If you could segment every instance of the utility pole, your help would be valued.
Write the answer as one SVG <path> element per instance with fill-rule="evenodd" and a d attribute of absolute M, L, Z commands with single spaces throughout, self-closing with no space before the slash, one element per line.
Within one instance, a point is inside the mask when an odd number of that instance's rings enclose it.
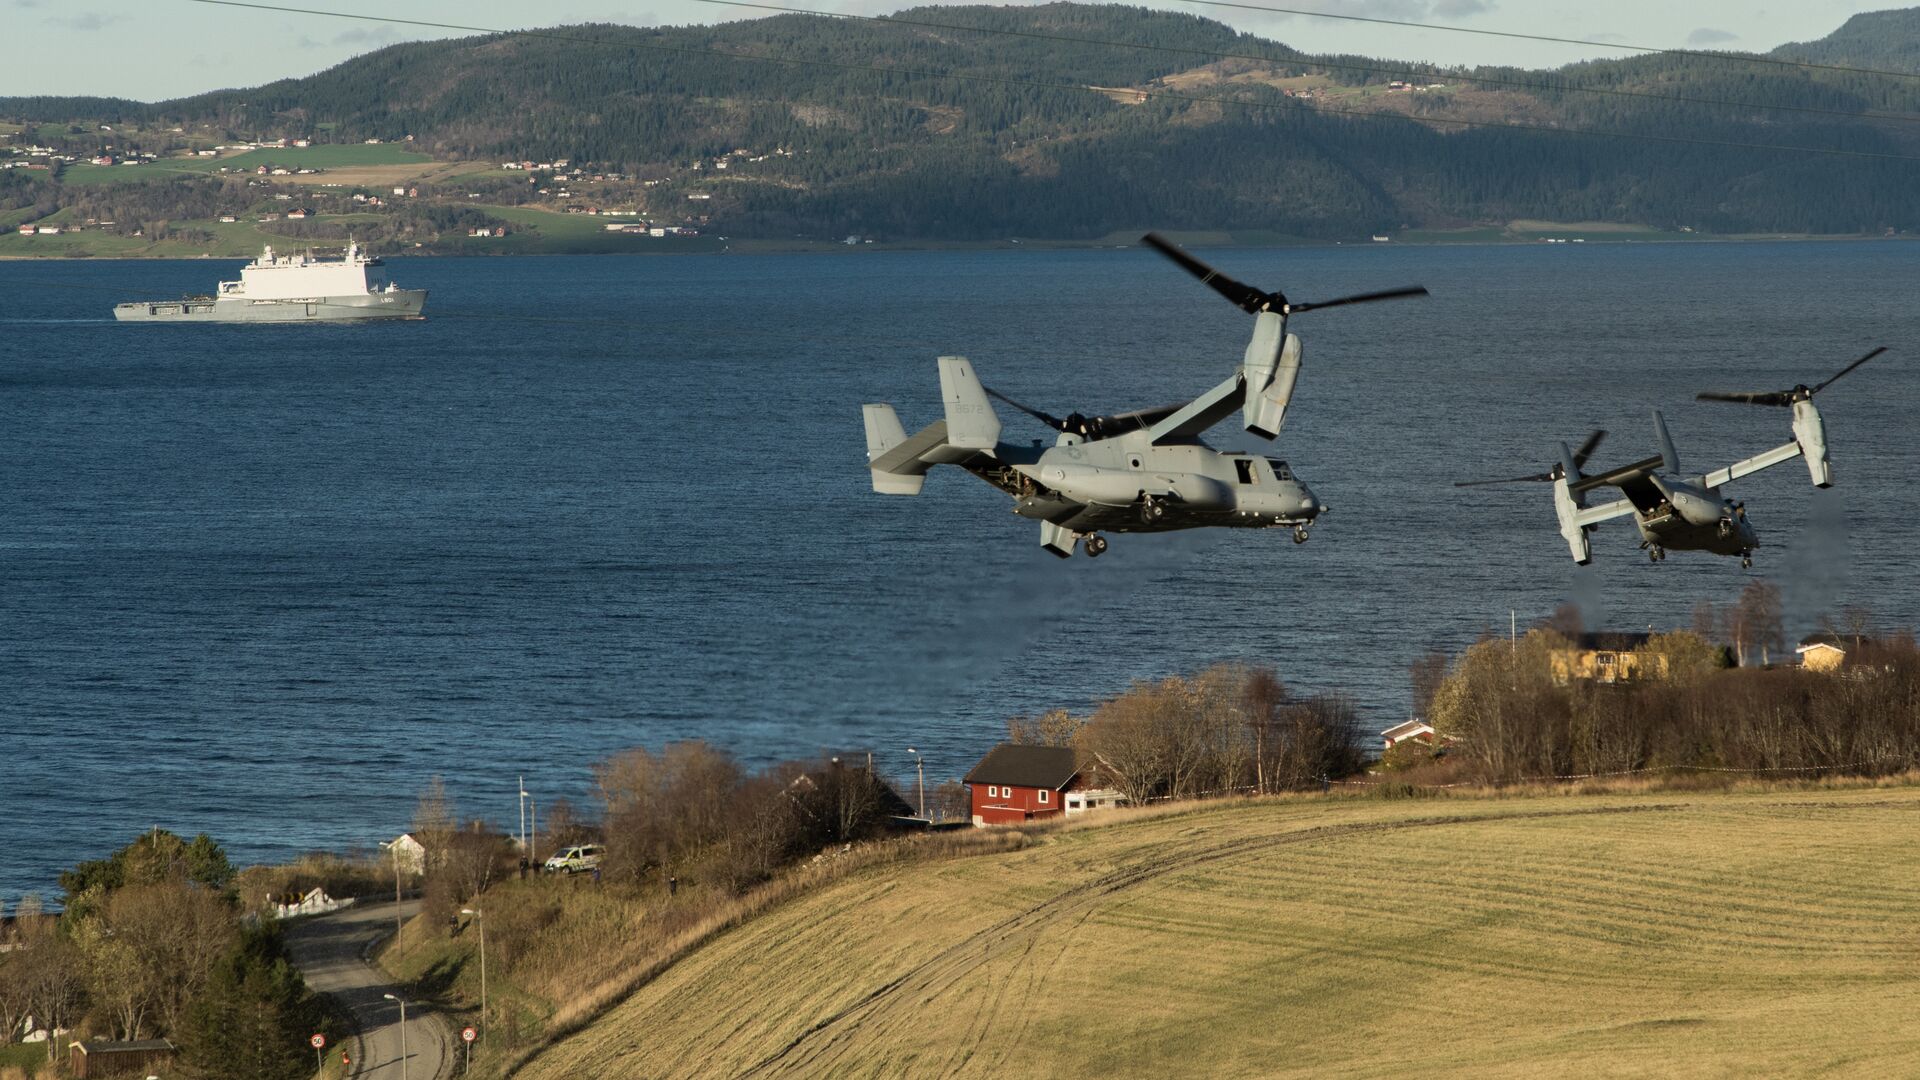
<path fill-rule="evenodd" d="M 519 776 L 519 827 L 522 855 L 530 860 L 531 856 L 527 839 L 527 805 L 528 793 L 525 787 L 524 774 Z"/>
<path fill-rule="evenodd" d="M 909 747 L 906 752 L 913 755 L 916 764 L 917 776 L 919 811 L 920 816 L 923 820 L 927 819 L 924 784 L 924 756 L 914 748 Z"/>
<path fill-rule="evenodd" d="M 480 940 L 480 962 L 482 1001 L 479 1029 L 483 1038 L 487 1027 L 488 1010 L 485 923 L 483 910 L 475 908 L 462 908 L 461 912 L 475 917 L 479 924 Z M 469 1067 L 470 1065 L 470 1046 L 469 1048 Z"/>

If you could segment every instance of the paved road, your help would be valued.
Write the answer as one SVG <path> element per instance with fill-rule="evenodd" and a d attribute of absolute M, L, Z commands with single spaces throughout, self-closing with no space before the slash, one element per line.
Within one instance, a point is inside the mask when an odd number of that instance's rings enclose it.
<path fill-rule="evenodd" d="M 371 944 L 394 932 L 395 904 L 388 902 L 353 907 L 333 914 L 306 919 L 290 927 L 287 943 L 310 988 L 333 996 L 354 1016 L 360 1031 L 352 1076 L 371 1080 L 434 1080 L 448 1073 L 453 1059 L 447 1029 L 438 1016 L 409 1002 L 404 1039 L 406 1054 L 403 1061 L 399 1007 L 381 995 L 397 991 L 384 973 L 363 958 Z M 410 917 L 417 909 L 417 901 L 408 901 L 399 908 L 402 917 Z M 337 1061 L 338 1046 L 327 1050 Z"/>

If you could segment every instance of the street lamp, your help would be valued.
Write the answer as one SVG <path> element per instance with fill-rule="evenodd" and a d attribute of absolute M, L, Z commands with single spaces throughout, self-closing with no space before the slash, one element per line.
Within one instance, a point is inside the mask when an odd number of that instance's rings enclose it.
<path fill-rule="evenodd" d="M 462 908 L 460 913 L 475 917 L 479 923 L 480 933 L 480 965 L 482 988 L 482 1007 L 480 1019 L 480 1033 L 483 1039 L 487 1026 L 487 991 L 486 952 L 484 911 L 473 908 Z"/>
<path fill-rule="evenodd" d="M 391 841 L 382 841 L 379 846 L 391 853 L 394 869 L 396 914 L 396 947 L 402 928 L 401 901 L 401 871 L 399 857 L 398 839 Z"/>
<path fill-rule="evenodd" d="M 910 747 L 905 751 L 913 756 L 916 764 L 920 816 L 924 821 L 927 817 L 925 802 L 924 779 L 924 755 L 919 753 L 916 749 Z"/>
<path fill-rule="evenodd" d="M 398 1003 L 400 1011 L 401 1062 L 402 1068 L 401 1074 L 402 1080 L 406 1080 L 408 1066 L 407 1059 L 408 1058 L 406 1032 L 406 1001 L 392 993 L 384 993 L 383 998 Z"/>

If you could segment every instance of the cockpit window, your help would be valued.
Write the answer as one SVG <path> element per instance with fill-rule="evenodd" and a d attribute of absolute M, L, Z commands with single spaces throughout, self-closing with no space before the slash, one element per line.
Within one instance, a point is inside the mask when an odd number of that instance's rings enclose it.
<path fill-rule="evenodd" d="M 1289 481 L 1293 478 L 1286 462 L 1274 459 L 1268 459 L 1273 474 L 1276 479 L 1282 481 Z"/>
<path fill-rule="evenodd" d="M 1235 464 L 1238 474 L 1239 482 L 1243 484 L 1251 484 L 1255 483 L 1252 460 L 1245 458 L 1237 458 Z"/>

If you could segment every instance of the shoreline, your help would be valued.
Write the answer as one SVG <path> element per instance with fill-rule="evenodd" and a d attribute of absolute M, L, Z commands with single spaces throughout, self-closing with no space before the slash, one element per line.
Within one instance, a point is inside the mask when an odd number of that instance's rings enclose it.
<path fill-rule="evenodd" d="M 754 255 L 880 252 L 942 252 L 1099 250 L 1139 246 L 1106 238 L 1085 241 L 1018 238 L 981 241 L 918 241 L 878 242 L 850 245 L 835 240 L 810 242 L 733 240 L 717 250 L 599 250 L 510 252 L 506 251 L 407 251 L 381 255 L 383 259 L 546 257 L 679 257 L 736 254 Z M 1554 244 L 1606 245 L 1610 246 L 1647 245 L 1912 242 L 1913 236 L 1867 236 L 1856 234 L 1806 234 L 1709 236 L 1697 234 L 1682 236 L 1641 235 L 1614 237 L 1590 234 L 1565 238 L 1540 236 L 1529 239 L 1395 239 L 1387 242 L 1302 240 L 1243 242 L 1226 239 L 1188 245 L 1203 248 L 1270 249 L 1274 248 L 1533 247 Z M 253 255 L 204 252 L 197 254 L 28 254 L 0 253 L 0 262 L 214 261 L 251 259 Z"/>

